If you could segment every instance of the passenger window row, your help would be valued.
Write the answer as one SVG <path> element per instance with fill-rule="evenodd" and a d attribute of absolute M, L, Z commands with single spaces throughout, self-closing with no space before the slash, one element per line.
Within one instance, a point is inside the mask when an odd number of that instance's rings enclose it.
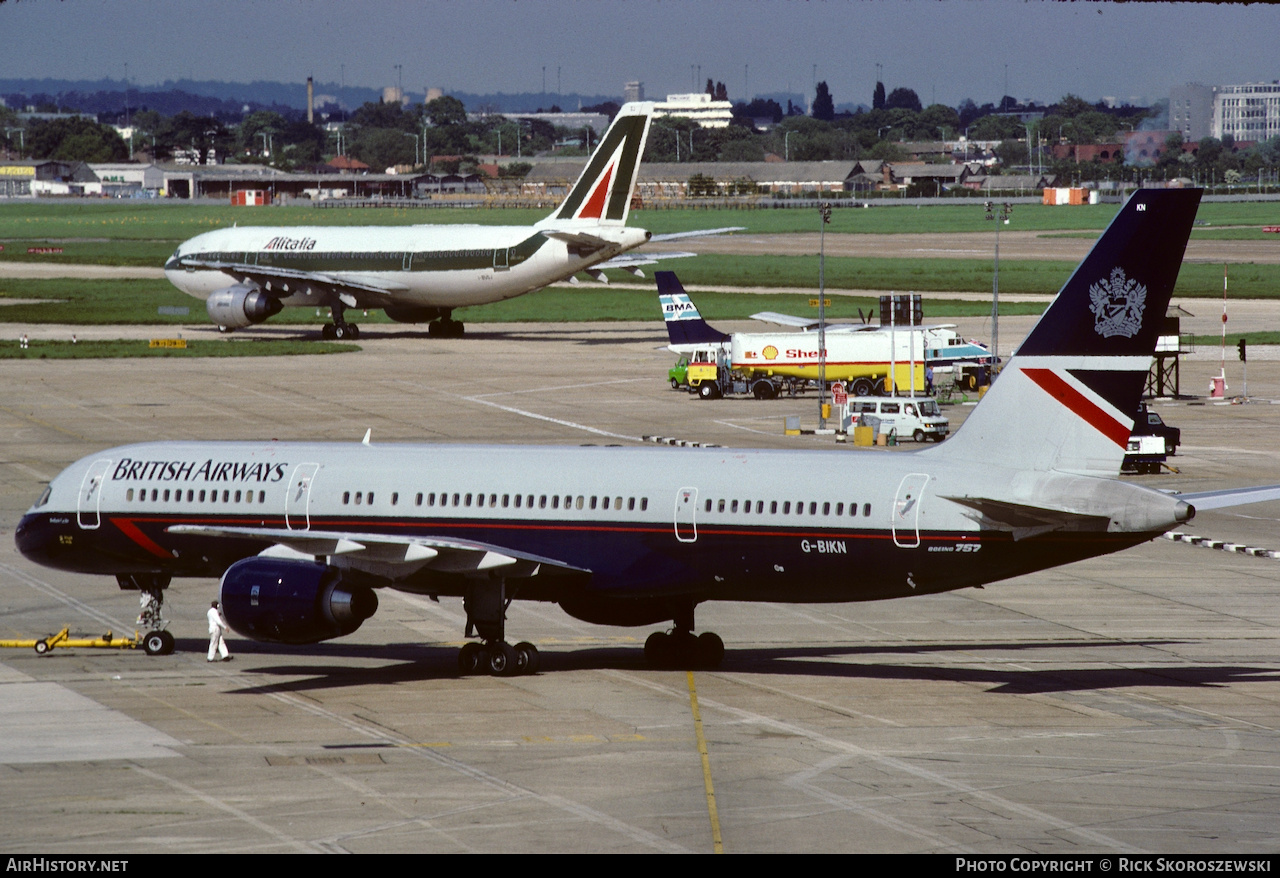
<path fill-rule="evenodd" d="M 714 500 L 709 498 L 705 500 L 704 511 L 708 513 L 714 511 L 721 513 L 764 514 L 766 500 L 730 500 L 724 499 Z M 770 515 L 802 515 L 806 513 L 806 501 L 768 501 L 768 510 Z M 811 501 L 807 502 L 807 515 L 829 515 L 844 516 L 846 512 L 846 504 L 842 502 L 837 503 Z M 851 517 L 858 516 L 858 503 L 848 503 L 847 514 Z M 862 517 L 871 516 L 871 503 L 863 503 L 862 508 Z"/>
<path fill-rule="evenodd" d="M 190 503 L 240 503 L 251 504 L 255 502 L 255 494 L 254 490 L 228 489 L 219 490 L 193 489 L 185 489 L 185 502 Z M 131 488 L 126 491 L 126 502 L 133 502 L 146 502 L 184 502 L 183 489 L 150 489 L 148 494 L 148 489 L 138 489 L 135 496 L 135 490 Z M 256 503 L 261 504 L 266 502 L 265 490 L 258 490 L 256 494 Z"/>
<path fill-rule="evenodd" d="M 414 502 L 416 506 L 465 508 L 542 509 L 585 509 L 607 511 L 648 511 L 648 498 L 594 495 L 548 495 L 447 492 L 435 493 L 417 492 Z M 347 505 L 368 505 L 374 502 L 374 492 L 347 492 L 342 494 L 342 504 Z M 391 496 L 391 505 L 398 505 L 399 494 L 394 492 Z"/>

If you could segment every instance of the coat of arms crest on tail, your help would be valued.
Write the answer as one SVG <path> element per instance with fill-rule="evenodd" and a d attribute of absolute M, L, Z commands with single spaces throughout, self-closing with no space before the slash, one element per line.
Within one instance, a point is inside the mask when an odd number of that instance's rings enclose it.
<path fill-rule="evenodd" d="M 1114 267 L 1108 280 L 1104 279 L 1090 286 L 1090 309 L 1095 317 L 1095 331 L 1107 338 L 1119 335 L 1129 338 L 1135 335 L 1140 329 L 1147 291 L 1146 287 L 1133 279 L 1127 278 L 1122 267 Z"/>

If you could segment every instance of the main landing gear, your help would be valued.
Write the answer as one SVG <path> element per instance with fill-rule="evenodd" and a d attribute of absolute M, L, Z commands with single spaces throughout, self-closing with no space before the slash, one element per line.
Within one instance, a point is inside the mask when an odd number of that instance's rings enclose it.
<path fill-rule="evenodd" d="M 470 637 L 477 632 L 483 643 L 468 642 L 458 653 L 459 672 L 464 675 L 487 673 L 494 676 L 513 676 L 536 673 L 539 666 L 538 649 L 530 642 L 521 642 L 513 646 L 505 641 L 505 612 L 511 600 L 505 593 L 505 580 L 477 581 L 468 587 L 463 603 L 467 613 L 466 637 Z"/>
<path fill-rule="evenodd" d="M 713 632 L 705 631 L 699 635 L 694 635 L 694 604 L 691 600 L 688 606 L 675 616 L 673 629 L 667 632 L 655 632 L 646 639 L 643 655 L 650 667 L 665 669 L 713 669 L 719 667 L 723 659 L 725 651 L 723 640 Z"/>
<path fill-rule="evenodd" d="M 322 339 L 329 340 L 349 341 L 358 339 L 360 334 L 358 324 L 346 322 L 344 318 L 344 307 L 340 304 L 335 304 L 330 307 L 334 322 L 325 324 L 322 328 Z"/>
<path fill-rule="evenodd" d="M 428 324 L 428 333 L 430 337 L 449 338 L 462 338 L 465 333 L 465 326 L 463 322 L 455 320 L 449 317 L 443 317 Z"/>

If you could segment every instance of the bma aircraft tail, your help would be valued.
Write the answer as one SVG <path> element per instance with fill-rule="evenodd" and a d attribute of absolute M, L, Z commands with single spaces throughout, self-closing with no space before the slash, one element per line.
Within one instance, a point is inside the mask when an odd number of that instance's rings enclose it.
<path fill-rule="evenodd" d="M 1119 471 L 1156 344 L 1158 332 L 1173 291 L 1201 195 L 1201 190 L 1138 190 L 1129 199 L 1047 309 L 983 399 L 952 439 L 929 452 L 976 461 L 999 461 L 1034 470 L 1114 477 Z"/>
<path fill-rule="evenodd" d="M 541 224 L 554 223 L 561 226 L 570 221 L 586 221 L 593 225 L 625 225 L 650 124 L 654 105 L 650 102 L 632 102 L 623 106 L 589 160 L 581 175 L 562 204 Z"/>
<path fill-rule="evenodd" d="M 673 271 L 656 271 L 655 275 L 661 307 L 668 332 L 671 347 L 675 349 L 716 344 L 728 339 L 728 335 L 712 328 L 705 322 L 685 291 Z"/>

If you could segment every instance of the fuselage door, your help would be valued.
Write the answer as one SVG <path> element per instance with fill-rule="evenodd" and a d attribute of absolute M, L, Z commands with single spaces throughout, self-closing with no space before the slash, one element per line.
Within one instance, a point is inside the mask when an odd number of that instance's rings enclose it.
<path fill-rule="evenodd" d="M 79 526 L 83 529 L 97 529 L 100 525 L 100 511 L 101 499 L 107 474 L 113 461 L 106 459 L 101 459 L 93 462 L 85 474 L 77 499 L 77 514 Z"/>
<path fill-rule="evenodd" d="M 285 515 L 287 528 L 294 530 L 306 530 L 310 528 L 309 515 L 309 505 L 312 486 L 319 467 L 318 463 L 302 463 L 295 467 L 291 476 L 286 499 Z"/>
<path fill-rule="evenodd" d="M 675 501 L 674 516 L 674 531 L 678 542 L 691 543 L 697 541 L 696 517 L 697 491 L 696 487 L 683 487 L 678 490 Z"/>
<path fill-rule="evenodd" d="M 891 513 L 894 543 L 900 548 L 914 548 L 920 546 L 919 517 L 924 490 L 930 477 L 928 474 L 915 473 L 904 476 L 897 491 Z"/>
<path fill-rule="evenodd" d="M 510 265 L 510 248 L 499 248 L 494 250 L 494 259 L 493 266 L 496 271 L 504 271 L 509 269 Z"/>

